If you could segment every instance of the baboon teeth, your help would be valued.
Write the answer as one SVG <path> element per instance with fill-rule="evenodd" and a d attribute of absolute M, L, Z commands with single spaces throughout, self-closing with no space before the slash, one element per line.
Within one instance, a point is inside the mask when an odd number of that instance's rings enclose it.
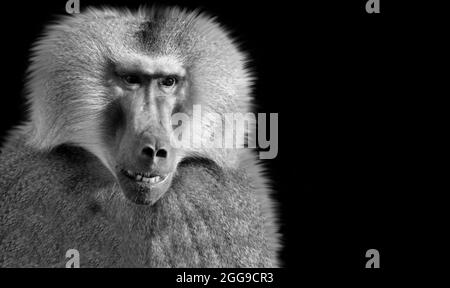
<path fill-rule="evenodd" d="M 150 183 L 154 183 L 153 184 L 161 181 L 161 177 L 160 176 L 156 176 L 154 177 L 148 178 Z"/>
<path fill-rule="evenodd" d="M 121 169 L 122 173 L 123 173 L 130 178 L 137 181 L 141 181 L 149 183 L 154 184 L 161 182 L 167 177 L 164 176 L 158 176 L 160 175 L 153 176 L 149 173 L 145 173 L 133 172 L 129 170 L 127 170 Z"/>
<path fill-rule="evenodd" d="M 154 184 L 161 182 L 165 179 L 165 177 L 159 176 L 155 176 L 151 177 L 142 177 L 142 181 L 145 182 L 149 183 Z"/>

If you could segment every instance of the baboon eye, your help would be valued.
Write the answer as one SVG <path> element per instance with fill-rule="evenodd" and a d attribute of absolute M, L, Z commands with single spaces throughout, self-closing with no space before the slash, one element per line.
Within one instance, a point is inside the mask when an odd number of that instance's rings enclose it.
<path fill-rule="evenodd" d="M 166 76 L 168 77 L 164 77 L 159 80 L 159 84 L 164 87 L 169 88 L 173 87 L 177 83 L 177 79 L 175 77 L 171 76 Z"/>
<path fill-rule="evenodd" d="M 123 75 L 122 78 L 127 85 L 139 85 L 141 84 L 141 80 L 139 76 L 134 74 L 126 74 L 128 75 Z"/>

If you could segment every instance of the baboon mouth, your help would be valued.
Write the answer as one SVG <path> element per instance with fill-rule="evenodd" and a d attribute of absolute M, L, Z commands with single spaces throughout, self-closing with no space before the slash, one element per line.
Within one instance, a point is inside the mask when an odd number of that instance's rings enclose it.
<path fill-rule="evenodd" d="M 157 202 L 170 187 L 173 172 L 163 174 L 159 171 L 145 172 L 136 172 L 123 168 L 117 167 L 120 172 L 118 175 L 118 180 L 123 192 L 128 199 L 137 204 L 152 205 Z"/>
<path fill-rule="evenodd" d="M 169 175 L 163 175 L 146 172 L 135 172 L 121 168 L 120 170 L 123 175 L 132 180 L 139 182 L 143 182 L 155 185 L 163 183 L 168 177 L 167 176 Z"/>

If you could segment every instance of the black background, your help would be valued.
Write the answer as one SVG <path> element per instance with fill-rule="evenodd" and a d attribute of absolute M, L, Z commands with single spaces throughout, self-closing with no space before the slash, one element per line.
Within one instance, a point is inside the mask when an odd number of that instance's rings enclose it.
<path fill-rule="evenodd" d="M 279 152 L 276 159 L 266 161 L 279 204 L 284 247 L 281 255 L 284 265 L 294 271 L 355 271 L 368 273 L 364 267 L 366 250 L 372 248 L 380 250 L 381 272 L 408 267 L 411 245 L 406 236 L 414 220 L 409 213 L 408 200 L 413 194 L 417 180 L 411 171 L 416 157 L 409 157 L 411 151 L 405 137 L 415 126 L 415 113 L 410 109 L 411 97 L 405 93 L 402 76 L 411 64 L 407 61 L 410 50 L 402 43 L 416 28 L 405 16 L 410 12 L 404 1 L 381 1 L 381 14 L 366 14 L 364 1 L 297 1 L 253 2 L 228 0 L 224 1 L 159 1 L 160 4 L 176 4 L 190 8 L 200 8 L 214 15 L 240 40 L 243 49 L 251 54 L 252 66 L 258 79 L 254 90 L 259 112 L 279 113 Z M 3 54 L 1 75 L 3 91 L 0 106 L 0 137 L 4 137 L 5 131 L 24 118 L 22 89 L 28 60 L 28 50 L 47 22 L 59 14 L 65 14 L 65 1 L 35 1 L 28 3 L 15 1 L 2 4 L 1 32 L 6 42 L 2 43 Z M 81 0 L 81 7 L 113 4 L 115 6 L 137 7 L 144 1 L 95 1 Z M 7 15 L 20 12 L 19 18 Z"/>

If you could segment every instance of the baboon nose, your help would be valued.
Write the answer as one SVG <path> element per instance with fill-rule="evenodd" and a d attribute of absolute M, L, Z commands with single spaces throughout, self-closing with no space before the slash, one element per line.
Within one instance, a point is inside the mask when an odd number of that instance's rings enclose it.
<path fill-rule="evenodd" d="M 163 148 L 159 149 L 156 153 L 156 157 L 165 158 L 167 158 L 168 154 L 167 150 Z"/>
<path fill-rule="evenodd" d="M 150 145 L 148 145 L 144 147 L 141 152 L 143 156 L 145 156 L 149 158 L 153 158 L 155 153 L 155 148 Z"/>
<path fill-rule="evenodd" d="M 167 158 L 168 154 L 168 152 L 165 148 L 157 149 L 155 154 L 155 149 L 153 146 L 149 145 L 148 145 L 144 147 L 141 152 L 144 157 L 152 159 L 154 156 L 162 158 Z"/>
<path fill-rule="evenodd" d="M 140 141 L 138 142 L 140 146 L 140 150 L 137 150 L 140 155 L 141 160 L 151 163 L 160 161 L 164 161 L 160 163 L 162 163 L 170 157 L 169 152 L 170 151 L 169 144 L 165 137 L 162 136 L 160 137 L 155 136 L 148 133 L 144 133 Z"/>

